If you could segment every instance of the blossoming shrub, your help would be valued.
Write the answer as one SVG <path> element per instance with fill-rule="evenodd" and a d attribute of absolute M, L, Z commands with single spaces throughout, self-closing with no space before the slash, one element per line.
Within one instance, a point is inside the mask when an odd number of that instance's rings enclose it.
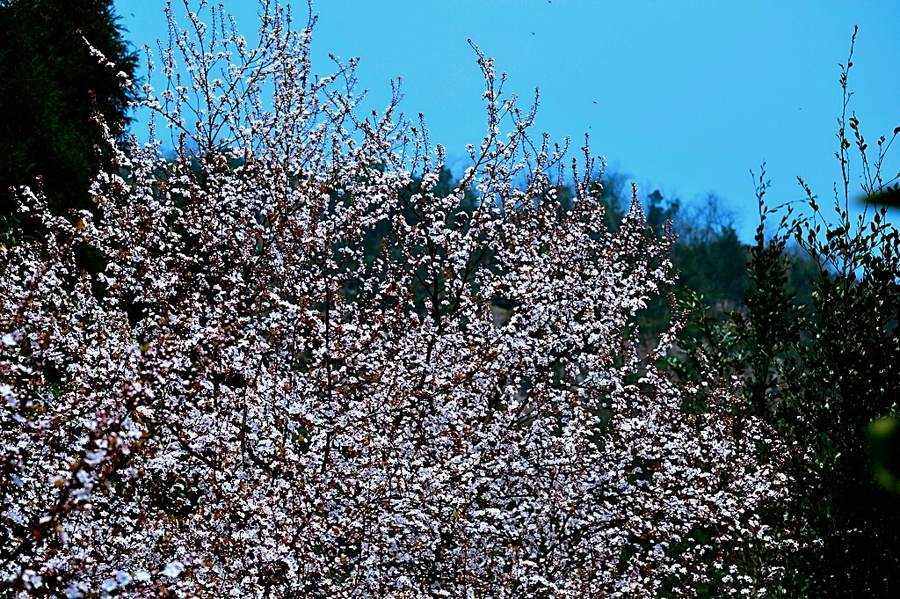
<path fill-rule="evenodd" d="M 239 597 L 551 597 L 692 595 L 702 588 L 758 593 L 767 573 L 734 557 L 775 546 L 760 516 L 785 489 L 770 431 L 754 418 L 743 418 L 731 389 L 713 382 L 680 387 L 638 357 L 633 316 L 670 282 L 669 239 L 647 235 L 637 201 L 615 233 L 605 228 L 600 197 L 590 192 L 591 159 L 574 171 L 576 198 L 570 211 L 554 200 L 565 150 L 529 137 L 533 115 L 505 98 L 490 59 L 477 55 L 486 80 L 488 134 L 472 154 L 472 164 L 449 195 L 434 193 L 444 154 L 389 107 L 381 117 L 356 114 L 351 63 L 329 78 L 313 77 L 309 61 L 310 29 L 292 30 L 287 13 L 274 9 L 264 15 L 259 48 L 251 51 L 216 12 L 210 30 L 192 13 L 191 36 L 173 26 L 175 47 L 162 58 L 168 87 L 160 96 L 145 85 L 145 101 L 181 139 L 175 160 L 162 160 L 158 142 L 111 151 L 119 171 L 97 174 L 93 187 L 98 211 L 52 218 L 41 196 L 23 190 L 22 203 L 48 230 L 44 244 L 0 248 L 0 387 L 4 452 L 0 467 L 0 573 L 4 586 L 23 595 Z M 77 269 L 73 255 L 76 246 L 88 246 L 104 255 L 105 269 L 95 275 Z M 702 413 L 682 413 L 686 400 L 708 406 Z"/>

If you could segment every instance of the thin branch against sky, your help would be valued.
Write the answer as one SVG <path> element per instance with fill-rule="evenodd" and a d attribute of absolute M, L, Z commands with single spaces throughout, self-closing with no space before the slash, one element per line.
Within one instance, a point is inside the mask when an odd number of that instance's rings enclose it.
<path fill-rule="evenodd" d="M 377 110 L 389 103 L 392 79 L 403 77 L 404 109 L 410 115 L 424 113 L 433 141 L 446 145 L 450 165 L 461 171 L 465 161 L 465 144 L 479 142 L 484 128 L 480 78 L 469 38 L 510 77 L 505 90 L 526 99 L 541 89 L 537 128 L 560 140 L 568 135 L 579 143 L 588 132 L 594 153 L 604 155 L 611 167 L 637 180 L 645 194 L 658 186 L 665 195 L 693 201 L 715 192 L 736 215 L 741 238 L 749 240 L 756 225 L 756 206 L 750 172 L 766 160 L 772 196 L 780 202 L 804 196 L 795 179 L 801 174 L 825 203 L 833 199 L 833 183 L 839 179 L 835 119 L 840 111 L 839 63 L 845 62 L 854 25 L 860 25 L 852 77 L 853 105 L 865 134 L 873 140 L 900 124 L 900 76 L 900 42 L 894 32 L 900 23 L 900 5 L 890 0 L 853 3 L 825 0 L 735 2 L 638 0 L 623 2 L 604 0 L 454 0 L 439 3 L 416 0 L 321 0 L 314 5 L 320 19 L 314 35 L 315 72 L 332 71 L 329 52 L 345 60 L 359 55 L 359 81 L 369 92 L 365 105 Z M 117 7 L 136 47 L 166 38 L 163 0 L 118 0 Z M 251 0 L 225 2 L 248 38 L 256 31 L 258 5 Z M 295 3 L 298 19 L 305 19 L 305 2 Z M 900 155 L 887 165 L 900 172 Z"/>

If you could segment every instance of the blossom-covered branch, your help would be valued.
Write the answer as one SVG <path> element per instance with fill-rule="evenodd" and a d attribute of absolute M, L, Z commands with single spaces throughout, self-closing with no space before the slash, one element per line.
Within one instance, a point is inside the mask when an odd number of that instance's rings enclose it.
<path fill-rule="evenodd" d="M 505 96 L 490 59 L 476 55 L 486 79 L 487 136 L 472 152 L 472 165 L 448 193 L 438 193 L 444 152 L 399 115 L 396 101 L 379 117 L 357 115 L 352 62 L 331 77 L 313 77 L 309 59 L 312 25 L 295 31 L 286 10 L 265 4 L 259 49 L 251 51 L 216 9 L 210 28 L 192 13 L 188 32 L 179 30 L 170 9 L 173 45 L 162 57 L 166 88 L 158 97 L 148 83 L 143 102 L 177 133 L 176 158 L 163 160 L 159 142 L 107 148 L 119 169 L 95 177 L 96 212 L 53 221 L 36 195 L 22 191 L 23 205 L 46 220 L 44 244 L 0 248 L 0 385 L 4 458 L 0 465 L 0 577 L 20 593 L 152 595 L 165 588 L 179 596 L 627 597 L 655 595 L 664 589 L 683 595 L 731 570 L 747 574 L 727 548 L 775 547 L 758 512 L 781 497 L 786 481 L 761 445 L 778 443 L 769 430 L 750 417 L 737 424 L 732 389 L 713 381 L 699 387 L 677 385 L 639 356 L 633 316 L 671 283 L 670 239 L 647 235 L 637 197 L 618 231 L 605 228 L 602 204 L 588 178 L 595 165 L 574 166 L 577 199 L 570 210 L 556 201 L 566 150 L 531 138 L 533 115 Z M 72 248 L 83 245 L 103 254 L 105 267 L 97 274 L 78 270 Z M 765 573 L 725 578 L 725 590 L 757 589 Z M 709 411 L 686 415 L 681 404 L 700 394 Z"/>

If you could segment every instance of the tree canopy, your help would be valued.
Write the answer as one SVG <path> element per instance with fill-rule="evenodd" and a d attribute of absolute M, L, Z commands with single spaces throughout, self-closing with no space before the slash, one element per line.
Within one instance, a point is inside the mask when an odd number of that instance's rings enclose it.
<path fill-rule="evenodd" d="M 566 150 L 531 135 L 535 110 L 517 107 L 488 57 L 475 53 L 485 82 L 486 135 L 471 151 L 471 166 L 456 180 L 445 172 L 443 150 L 405 122 L 395 102 L 381 115 L 357 115 L 351 64 L 331 76 L 315 77 L 309 59 L 312 27 L 289 27 L 286 12 L 272 8 L 262 20 L 260 47 L 250 49 L 236 32 L 206 37 L 197 14 L 187 32 L 172 24 L 176 48 L 166 59 L 175 78 L 177 57 L 192 76 L 190 93 L 170 84 L 159 98 L 148 88 L 144 103 L 183 135 L 174 160 L 162 160 L 157 143 L 119 148 L 111 128 L 104 139 L 114 167 L 97 172 L 90 187 L 98 208 L 71 222 L 53 215 L 41 191 L 23 193 L 23 201 L 45 224 L 47 242 L 0 246 L 0 433 L 5 447 L 0 482 L 0 581 L 21 594 L 333 597 L 618 597 L 756 593 L 776 569 L 753 560 L 783 546 L 764 519 L 786 491 L 779 438 L 763 420 L 744 413 L 731 385 L 714 377 L 681 383 L 655 366 L 674 338 L 678 323 L 668 326 L 650 355 L 638 351 L 637 313 L 673 282 L 670 235 L 651 234 L 635 193 L 615 230 L 607 226 L 605 204 L 591 180 L 595 165 L 589 149 L 573 174 L 572 195 L 560 194 Z M 103 253 L 104 269 L 94 274 L 75 267 L 74 252 L 81 245 Z M 685 414 L 682 405 L 701 395 L 707 409 Z M 513 309 L 501 322 L 491 310 L 499 300 Z M 186 125 L 187 114 L 208 115 L 195 129 Z"/>
<path fill-rule="evenodd" d="M 0 166 L 0 217 L 6 229 L 21 223 L 15 215 L 12 188 L 22 185 L 35 186 L 38 178 L 51 210 L 61 215 L 70 209 L 91 208 L 90 179 L 109 161 L 101 156 L 107 150 L 95 118 L 101 114 L 115 137 L 123 133 L 128 120 L 129 91 L 122 85 L 123 79 L 134 79 L 137 57 L 128 46 L 110 0 L 3 0 L 0 4 L 0 115 L 0 146 L 5 150 Z M 103 61 L 89 48 L 88 43 L 105 56 Z"/>

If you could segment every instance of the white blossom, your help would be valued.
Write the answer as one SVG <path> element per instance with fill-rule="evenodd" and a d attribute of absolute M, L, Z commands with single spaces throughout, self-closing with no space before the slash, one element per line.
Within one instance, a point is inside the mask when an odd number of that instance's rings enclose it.
<path fill-rule="evenodd" d="M 780 551 L 779 537 L 760 516 L 786 493 L 777 436 L 756 419 L 741 415 L 730 383 L 710 380 L 700 389 L 675 382 L 652 364 L 667 346 L 640 353 L 633 316 L 672 283 L 669 240 L 649 236 L 637 199 L 618 231 L 604 227 L 603 202 L 583 175 L 575 173 L 575 207 L 564 212 L 555 199 L 565 152 L 531 136 L 533 115 L 499 93 L 504 79 L 479 52 L 488 118 L 486 139 L 469 147 L 473 163 L 445 194 L 438 191 L 444 153 L 399 116 L 396 101 L 377 117 L 358 115 L 353 63 L 317 78 L 310 63 L 310 30 L 290 26 L 280 8 L 264 16 L 259 47 L 254 50 L 233 32 L 201 43 L 191 35 L 206 31 L 196 14 L 186 31 L 173 24 L 173 49 L 163 57 L 167 92 L 141 100 L 163 123 L 185 134 L 173 160 L 162 159 L 158 142 L 106 148 L 124 171 L 97 174 L 92 187 L 98 211 L 79 228 L 59 223 L 45 241 L 63 249 L 49 258 L 36 243 L 0 249 L 0 386 L 3 447 L 0 579 L 5 584 L 73 597 L 111 592 L 202 597 L 656 596 L 666 583 L 686 595 L 743 551 Z M 79 244 L 105 255 L 107 270 L 98 277 L 79 271 L 74 256 Z M 755 592 L 765 579 L 735 570 L 724 593 Z M 686 415 L 681 403 L 701 393 L 708 411 Z M 55 222 L 37 193 L 29 206 L 44 222 Z M 177 59 L 192 78 L 179 82 Z M 491 309 L 508 310 L 502 323 Z M 196 128 L 186 119 L 205 114 Z"/>

